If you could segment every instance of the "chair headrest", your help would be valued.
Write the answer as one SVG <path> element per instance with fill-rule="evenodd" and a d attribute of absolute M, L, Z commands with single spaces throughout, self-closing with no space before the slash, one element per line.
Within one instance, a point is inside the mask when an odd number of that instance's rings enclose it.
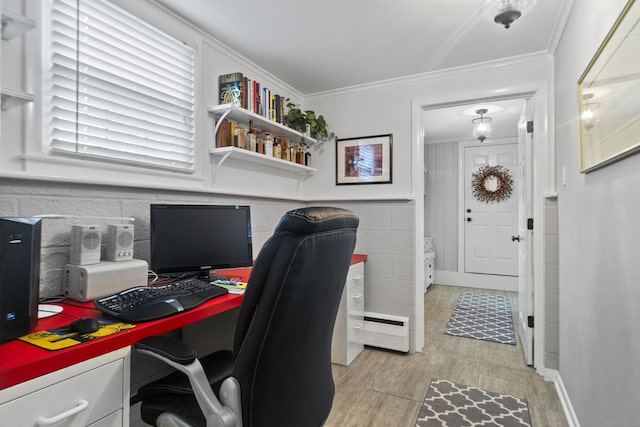
<path fill-rule="evenodd" d="M 276 227 L 275 232 L 280 232 L 285 231 L 300 234 L 308 234 L 346 228 L 357 228 L 359 223 L 358 217 L 350 211 L 345 209 L 334 207 L 321 207 L 308 207 L 292 210 L 284 214 Z"/>

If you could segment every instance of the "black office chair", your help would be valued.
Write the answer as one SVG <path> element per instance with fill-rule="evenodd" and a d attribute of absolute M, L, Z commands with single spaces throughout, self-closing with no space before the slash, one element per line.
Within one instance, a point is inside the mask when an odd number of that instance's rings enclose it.
<path fill-rule="evenodd" d="M 141 388 L 138 393 L 143 421 L 156 426 L 187 427 L 314 427 L 323 425 L 331 409 L 334 393 L 334 386 L 331 369 L 331 346 L 333 327 L 356 239 L 359 218 L 345 209 L 323 207 L 309 207 L 286 212 L 256 259 L 241 306 L 235 334 L 233 351 L 216 352 L 198 361 L 193 351 L 180 341 L 164 336 L 145 338 L 135 345 L 137 350 L 161 359 L 179 371 Z"/>

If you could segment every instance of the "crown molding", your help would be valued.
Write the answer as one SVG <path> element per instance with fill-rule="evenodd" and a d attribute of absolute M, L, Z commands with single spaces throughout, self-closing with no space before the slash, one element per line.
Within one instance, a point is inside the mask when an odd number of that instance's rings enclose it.
<path fill-rule="evenodd" d="M 459 74 L 471 73 L 484 70 L 513 65 L 544 60 L 552 58 L 552 55 L 546 51 L 540 51 L 532 53 L 494 60 L 438 70 L 368 83 L 350 86 L 342 88 L 319 92 L 304 95 L 304 99 L 307 100 L 346 94 L 392 86 L 406 84 Z"/>

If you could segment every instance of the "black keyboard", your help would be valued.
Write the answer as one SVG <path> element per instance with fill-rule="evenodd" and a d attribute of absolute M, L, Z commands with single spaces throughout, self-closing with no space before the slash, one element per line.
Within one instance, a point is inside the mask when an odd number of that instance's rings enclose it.
<path fill-rule="evenodd" d="M 178 313 L 195 307 L 213 298 L 223 295 L 229 292 L 225 288 L 213 285 L 207 281 L 195 278 L 186 278 L 165 285 L 155 286 L 140 286 L 124 290 L 115 294 L 94 300 L 94 306 L 104 313 L 127 322 L 142 322 L 157 319 Z"/>

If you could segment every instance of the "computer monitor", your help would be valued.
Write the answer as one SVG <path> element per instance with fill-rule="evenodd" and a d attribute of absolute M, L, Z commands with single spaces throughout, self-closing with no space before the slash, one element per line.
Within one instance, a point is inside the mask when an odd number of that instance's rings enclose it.
<path fill-rule="evenodd" d="M 150 211 L 150 268 L 157 274 L 197 272 L 200 277 L 209 277 L 209 271 L 213 269 L 249 266 L 253 264 L 251 223 L 249 206 L 229 205 L 193 205 L 171 204 L 151 204 Z"/>

